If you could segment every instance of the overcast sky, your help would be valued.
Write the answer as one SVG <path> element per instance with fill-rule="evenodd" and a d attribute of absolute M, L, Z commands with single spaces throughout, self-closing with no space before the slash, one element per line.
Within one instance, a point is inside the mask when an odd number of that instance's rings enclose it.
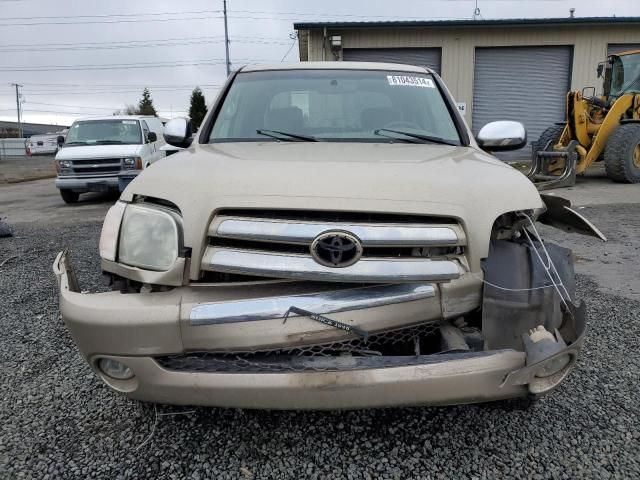
<path fill-rule="evenodd" d="M 80 116 L 111 113 L 127 104 L 138 104 L 143 86 L 149 86 L 158 114 L 167 117 L 184 115 L 188 107 L 190 92 L 196 86 L 201 86 L 210 105 L 225 77 L 222 7 L 222 0 L 109 0 L 0 0 L 0 120 L 16 120 L 14 83 L 22 84 L 24 121 L 65 124 Z M 476 0 L 395 0 L 391 1 L 339 0 L 307 1 L 297 0 L 228 0 L 231 61 L 236 65 L 299 60 L 297 45 L 291 38 L 294 21 L 341 21 L 441 19 L 471 19 Z M 640 0 L 477 0 L 483 18 L 567 17 L 571 7 L 576 7 L 576 16 L 640 16 Z"/>

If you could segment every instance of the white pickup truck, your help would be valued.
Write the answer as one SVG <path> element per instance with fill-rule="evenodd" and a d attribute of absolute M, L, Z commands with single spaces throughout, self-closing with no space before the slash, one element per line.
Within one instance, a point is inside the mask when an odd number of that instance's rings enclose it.
<path fill-rule="evenodd" d="M 96 191 L 123 190 L 123 178 L 128 180 L 166 154 L 162 147 L 166 144 L 163 135 L 163 125 L 158 118 L 150 116 L 110 116 L 79 119 L 73 123 L 61 148 L 56 155 L 57 178 L 56 185 L 64 201 L 68 203 L 76 203 L 81 193 Z"/>

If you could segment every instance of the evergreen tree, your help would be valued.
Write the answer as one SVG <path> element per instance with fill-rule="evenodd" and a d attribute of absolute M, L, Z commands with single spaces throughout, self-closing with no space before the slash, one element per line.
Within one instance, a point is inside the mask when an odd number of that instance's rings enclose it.
<path fill-rule="evenodd" d="M 202 91 L 198 86 L 193 90 L 190 101 L 189 116 L 191 118 L 192 124 L 194 131 L 199 128 L 207 112 L 207 109 L 204 95 Z"/>
<path fill-rule="evenodd" d="M 153 101 L 147 88 L 143 90 L 142 98 L 138 105 L 138 115 L 148 115 L 157 116 L 157 113 L 153 105 Z"/>

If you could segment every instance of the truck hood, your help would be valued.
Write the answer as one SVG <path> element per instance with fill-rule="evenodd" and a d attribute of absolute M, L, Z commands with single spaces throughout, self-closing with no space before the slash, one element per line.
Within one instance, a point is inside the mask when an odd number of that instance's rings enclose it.
<path fill-rule="evenodd" d="M 169 200 L 180 208 L 184 220 L 185 244 L 194 247 L 194 255 L 204 242 L 207 227 L 215 210 L 229 208 L 334 210 L 434 215 L 458 218 L 467 230 L 468 238 L 480 238 L 481 249 L 488 249 L 489 236 L 494 219 L 505 212 L 543 207 L 540 196 L 531 182 L 520 172 L 476 148 L 426 144 L 390 143 L 278 142 L 245 142 L 198 145 L 156 162 L 136 178 L 122 194 L 123 201 L 132 201 L 134 194 Z"/>
<path fill-rule="evenodd" d="M 141 144 L 128 144 L 126 145 L 92 145 L 66 146 L 59 150 L 55 158 L 57 160 L 91 159 L 92 158 L 115 158 L 133 156 L 138 156 L 142 146 Z"/>
<path fill-rule="evenodd" d="M 140 194 L 169 199 L 179 204 L 188 199 L 202 201 L 215 197 L 234 198 L 233 202 L 246 203 L 243 199 L 259 197 L 312 198 L 389 200 L 414 202 L 419 201 L 466 205 L 470 200 L 483 202 L 490 198 L 501 198 L 512 201 L 517 197 L 527 196 L 535 205 L 541 205 L 540 198 L 532 184 L 518 171 L 489 155 L 473 148 L 441 145 L 361 143 L 246 142 L 199 145 L 156 162 L 153 168 L 140 175 L 127 191 L 125 195 Z"/>

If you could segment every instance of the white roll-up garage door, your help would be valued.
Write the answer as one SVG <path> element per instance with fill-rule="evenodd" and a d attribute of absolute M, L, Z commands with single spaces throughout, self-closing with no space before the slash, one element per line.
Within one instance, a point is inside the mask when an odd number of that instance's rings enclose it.
<path fill-rule="evenodd" d="M 441 48 L 380 48 L 376 49 L 360 48 L 343 49 L 343 61 L 356 61 L 377 62 L 405 64 L 429 67 L 439 74 L 441 61 Z"/>
<path fill-rule="evenodd" d="M 640 50 L 640 43 L 631 43 L 627 44 L 608 44 L 607 55 L 609 55 L 626 51 L 636 50 Z"/>
<path fill-rule="evenodd" d="M 523 149 L 498 155 L 503 159 L 530 158 L 531 150 L 530 146 L 548 126 L 565 119 L 566 95 L 570 88 L 570 77 L 572 58 L 572 46 L 551 46 L 549 47 L 514 47 L 476 48 L 475 55 L 474 84 L 472 123 L 474 133 L 478 132 L 484 124 L 498 120 L 511 120 L 523 122 L 528 133 L 528 145 Z"/>

